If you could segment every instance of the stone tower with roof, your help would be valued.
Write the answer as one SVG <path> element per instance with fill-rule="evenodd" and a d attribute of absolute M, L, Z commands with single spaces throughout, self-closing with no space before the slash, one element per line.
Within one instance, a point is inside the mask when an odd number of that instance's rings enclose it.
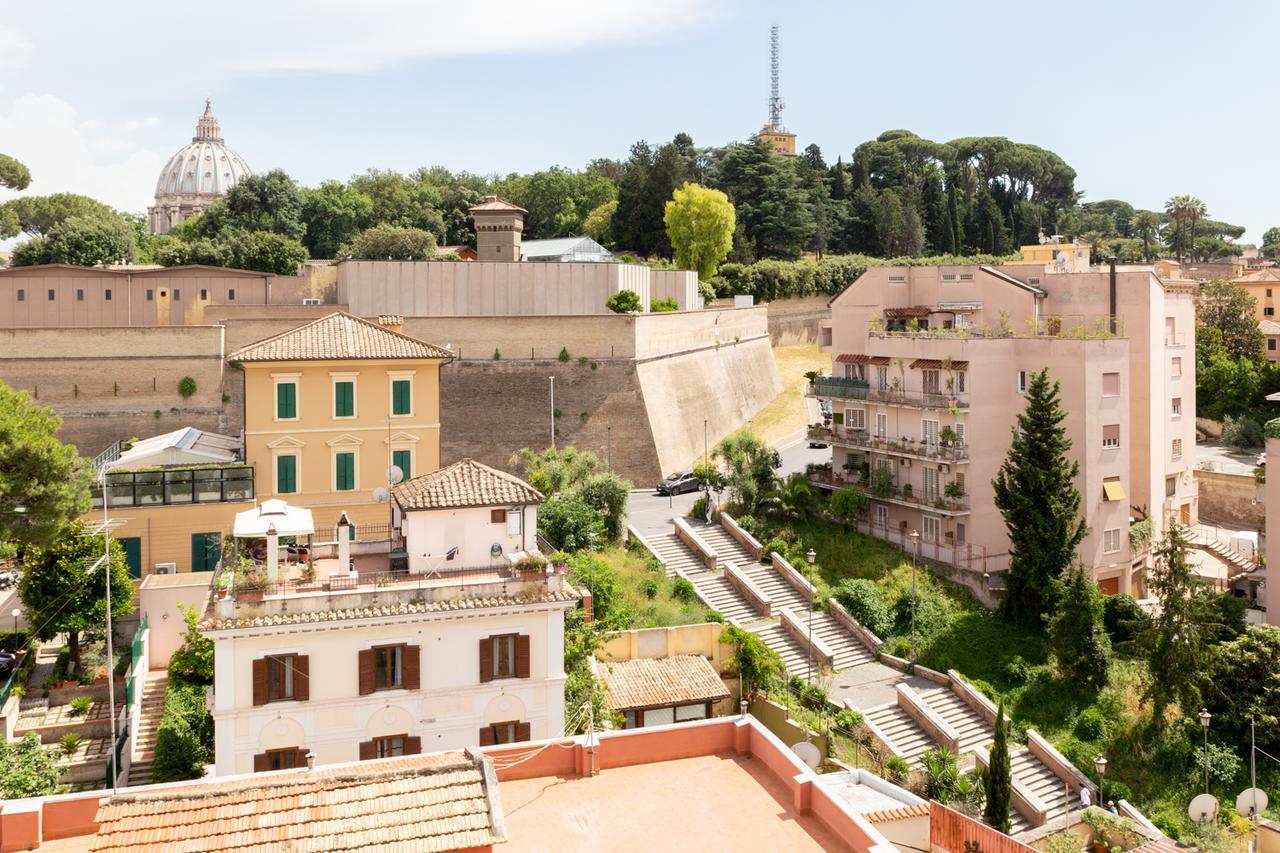
<path fill-rule="evenodd" d="M 471 208 L 475 224 L 477 261 L 521 261 L 521 244 L 524 216 L 528 211 L 500 199 L 495 195 L 489 195 L 479 204 Z"/>

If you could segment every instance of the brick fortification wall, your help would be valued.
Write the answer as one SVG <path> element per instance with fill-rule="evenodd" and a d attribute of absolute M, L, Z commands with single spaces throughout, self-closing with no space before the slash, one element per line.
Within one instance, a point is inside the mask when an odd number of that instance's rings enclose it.
<path fill-rule="evenodd" d="M 611 459 L 615 471 L 643 486 L 688 465 L 702 453 L 704 418 L 710 444 L 738 428 L 779 392 L 780 385 L 771 350 L 765 308 L 640 316 L 406 318 L 405 332 L 440 345 L 452 344 L 461 357 L 442 371 L 442 462 L 469 456 L 505 469 L 513 452 L 525 446 L 540 449 L 549 445 L 551 425 L 550 376 L 556 376 L 557 444 L 575 445 Z M 0 330 L 0 379 L 31 392 L 65 418 L 61 437 L 92 457 L 119 438 L 144 438 L 187 425 L 237 435 L 243 426 L 243 373 L 225 366 L 225 356 L 239 347 L 292 328 L 310 317 L 238 317 L 226 311 L 226 326 Z M 183 401 L 176 389 L 183 375 L 196 379 L 197 393 Z"/>
<path fill-rule="evenodd" d="M 59 438 L 77 446 L 83 455 L 94 456 L 119 438 L 146 437 L 189 425 L 215 432 L 228 427 L 224 404 L 223 333 L 219 327 L 143 327 L 135 328 L 18 329 L 0 331 L 0 380 L 32 394 L 41 404 L 51 406 L 64 419 Z M 196 381 L 196 392 L 185 400 L 178 392 L 178 382 L 187 375 Z"/>

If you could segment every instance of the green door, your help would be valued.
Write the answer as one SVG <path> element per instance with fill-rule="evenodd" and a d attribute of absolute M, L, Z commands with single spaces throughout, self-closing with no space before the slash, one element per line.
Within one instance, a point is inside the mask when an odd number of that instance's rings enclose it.
<path fill-rule="evenodd" d="M 411 465 L 411 458 L 412 454 L 410 450 L 395 450 L 392 454 L 392 463 L 402 471 L 403 479 L 407 480 L 412 478 Z"/>
<path fill-rule="evenodd" d="M 218 561 L 220 553 L 220 533 L 216 532 L 194 533 L 191 538 L 192 566 L 192 571 L 198 572 L 205 571 L 213 571 Z"/>
<path fill-rule="evenodd" d="M 124 551 L 130 577 L 136 579 L 141 578 L 141 537 L 126 537 L 118 539 Z"/>

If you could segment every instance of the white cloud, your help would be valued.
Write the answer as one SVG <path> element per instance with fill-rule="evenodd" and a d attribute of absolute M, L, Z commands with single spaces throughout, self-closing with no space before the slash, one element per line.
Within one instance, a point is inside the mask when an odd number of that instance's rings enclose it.
<path fill-rule="evenodd" d="M 15 157 L 30 169 L 33 179 L 26 193 L 74 192 L 90 196 L 121 210 L 142 212 L 150 201 L 149 196 L 165 159 L 162 155 L 131 140 L 120 124 L 82 120 L 67 101 L 52 95 L 27 94 L 17 98 L 8 113 L 0 113 L 0 135 L 5 153 Z M 0 190 L 0 200 L 13 197 L 15 193 Z"/>
<path fill-rule="evenodd" d="M 35 53 L 34 45 L 19 31 L 4 27 L 0 27 L 0 71 L 13 70 L 22 68 L 29 64 Z"/>
<path fill-rule="evenodd" d="M 723 0 L 497 0 L 464 3 L 416 0 L 275 0 L 221 0 L 214 15 L 192 15 L 192 6 L 162 0 L 135 0 L 125 16 L 117 4 L 78 0 L 29 4 L 8 11 L 39 50 L 40 63 L 50 69 L 110 68 L 113 75 L 144 80 L 149 87 L 189 86 L 195 81 L 216 81 L 228 75 L 298 72 L 366 73 L 414 60 L 474 55 L 553 53 L 679 32 L 717 16 Z M 0 54 L 3 50 L 5 31 L 0 31 Z"/>

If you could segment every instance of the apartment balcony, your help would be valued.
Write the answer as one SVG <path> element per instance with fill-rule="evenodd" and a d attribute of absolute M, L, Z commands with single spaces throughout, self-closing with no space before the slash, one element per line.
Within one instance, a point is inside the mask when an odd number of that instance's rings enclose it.
<path fill-rule="evenodd" d="M 873 318 L 867 325 L 868 337 L 887 338 L 901 337 L 946 340 L 964 340 L 1006 338 L 1053 338 L 1083 340 L 1093 340 L 1125 337 L 1123 318 L 1111 315 L 1095 314 L 1058 314 L 1029 318 L 1020 321 L 1002 317 L 993 325 L 976 325 L 947 328 L 912 325 L 901 327 L 895 323 Z M 939 308 L 936 313 L 949 313 L 946 309 Z"/>
<path fill-rule="evenodd" d="M 819 376 L 806 388 L 806 396 L 824 399 L 845 400 L 857 400 L 922 409 L 943 410 L 964 410 L 969 408 L 968 393 L 940 392 L 894 388 L 871 388 L 868 381 L 829 376 Z"/>
<path fill-rule="evenodd" d="M 871 435 L 867 430 L 858 430 L 838 425 L 829 427 L 815 425 L 808 428 L 808 438 L 870 452 L 877 452 L 900 457 L 939 462 L 965 463 L 969 461 L 968 447 L 961 443 L 945 442 L 928 443 L 908 437 L 894 438 Z"/>
<path fill-rule="evenodd" d="M 1186 346 L 1187 336 L 1183 334 L 1173 334 L 1167 333 L 1164 337 L 1164 343 L 1166 348 L 1182 348 Z"/>
<path fill-rule="evenodd" d="M 807 472 L 811 482 L 820 488 L 835 490 L 849 486 L 862 487 L 869 499 L 905 507 L 947 517 L 966 516 L 971 513 L 970 496 L 966 494 L 957 498 L 943 495 L 925 497 L 917 494 L 913 485 L 881 484 L 867 481 L 859 471 L 835 471 L 828 465 L 810 467 Z"/>

